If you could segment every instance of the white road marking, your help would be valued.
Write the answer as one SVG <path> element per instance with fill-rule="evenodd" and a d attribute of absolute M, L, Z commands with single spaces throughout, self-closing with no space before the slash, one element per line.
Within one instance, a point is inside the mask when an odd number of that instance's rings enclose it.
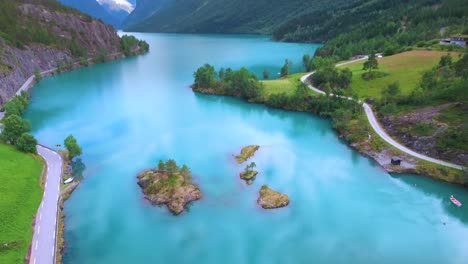
<path fill-rule="evenodd" d="M 40 234 L 40 226 L 38 226 L 38 234 Z"/>
<path fill-rule="evenodd" d="M 52 248 L 52 256 L 54 256 L 54 245 Z"/>
<path fill-rule="evenodd" d="M 35 257 L 33 263 L 34 261 L 34 264 L 36 263 L 36 259 Z"/>
<path fill-rule="evenodd" d="M 42 213 L 40 213 L 39 218 L 40 221 L 42 218 Z"/>
<path fill-rule="evenodd" d="M 36 251 L 38 247 L 38 240 L 36 240 L 35 247 Z"/>
<path fill-rule="evenodd" d="M 46 180 L 45 187 L 47 190 L 47 186 L 48 182 Z"/>

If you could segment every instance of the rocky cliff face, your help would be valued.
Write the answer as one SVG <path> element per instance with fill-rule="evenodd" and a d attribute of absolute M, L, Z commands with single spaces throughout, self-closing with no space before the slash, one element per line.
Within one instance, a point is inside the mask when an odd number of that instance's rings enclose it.
<path fill-rule="evenodd" d="M 412 111 L 403 115 L 393 116 L 386 116 L 381 118 L 381 122 L 387 132 L 394 138 L 398 139 L 399 142 L 419 153 L 458 164 L 468 164 L 468 152 L 451 148 L 439 148 L 438 143 L 446 130 L 450 128 L 451 124 L 443 123 L 437 119 L 438 115 L 444 110 L 451 107 L 466 107 L 461 103 L 449 103 L 438 106 L 422 108 L 417 110 Z M 426 124 L 430 125 L 431 129 L 422 135 L 417 133 L 408 128 L 414 128 L 421 124 Z M 457 127 L 454 129 L 464 129 L 461 127 Z"/>
<path fill-rule="evenodd" d="M 55 38 L 59 38 L 59 42 L 68 43 L 73 44 L 63 46 L 28 43 L 27 45 L 18 47 L 10 45 L 0 37 L 0 104 L 12 97 L 20 86 L 36 71 L 44 71 L 52 69 L 56 67 L 61 63 L 71 63 L 77 61 L 80 57 L 87 58 L 92 58 L 104 54 L 111 54 L 115 57 L 123 56 L 121 52 L 120 39 L 112 27 L 104 24 L 87 16 L 75 12 L 71 13 L 50 10 L 45 6 L 27 3 L 18 5 L 17 8 L 22 16 L 47 29 Z"/>

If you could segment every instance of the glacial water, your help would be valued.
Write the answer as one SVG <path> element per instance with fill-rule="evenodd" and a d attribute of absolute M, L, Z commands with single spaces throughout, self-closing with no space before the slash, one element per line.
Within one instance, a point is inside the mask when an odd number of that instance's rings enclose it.
<path fill-rule="evenodd" d="M 73 134 L 83 146 L 84 180 L 65 206 L 66 219 L 64 264 L 138 263 L 210 263 L 214 264 L 273 263 L 468 263 L 468 190 L 419 176 L 388 174 L 373 162 L 347 147 L 332 129 L 329 121 L 309 114 L 285 112 L 228 98 L 193 94 L 190 87 L 193 71 L 204 63 L 211 63 L 218 67 L 247 67 L 260 75 L 266 67 L 274 76 L 287 58 L 292 60 L 296 71 L 300 69 L 302 54 L 314 52 L 318 45 L 275 43 L 265 37 L 155 34 L 135 34 L 151 43 L 150 54 L 94 66 L 44 79 L 32 91 L 32 100 L 26 115 L 31 122 L 34 134 L 41 143 L 51 146 L 62 143 L 66 135 Z M 190 166 L 204 195 L 202 200 L 191 205 L 188 212 L 176 217 L 165 208 L 154 207 L 144 200 L 136 181 L 136 174 L 145 168 L 156 166 L 158 160 L 170 158 Z M 244 145 L 258 144 L 262 147 L 254 159 L 260 173 L 252 187 L 247 185 L 237 176 L 243 168 L 232 158 Z M 289 195 L 292 203 L 286 208 L 266 212 L 256 204 L 259 189 L 264 184 Z M 466 205 L 457 209 L 449 200 L 451 193 Z"/>

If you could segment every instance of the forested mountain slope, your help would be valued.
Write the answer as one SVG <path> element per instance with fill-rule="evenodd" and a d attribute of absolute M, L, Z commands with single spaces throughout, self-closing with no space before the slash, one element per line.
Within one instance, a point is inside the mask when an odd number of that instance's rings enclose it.
<path fill-rule="evenodd" d="M 164 0 L 162 1 L 152 1 L 152 5 L 159 3 L 158 10 L 150 17 L 138 24 L 128 28 L 130 30 L 168 32 L 190 32 L 213 33 L 255 33 L 270 34 L 281 23 L 305 14 L 330 8 L 346 7 L 359 0 L 336 0 L 332 1 L 322 0 L 258 0 L 254 1 L 246 0 Z M 148 4 L 149 0 L 137 0 L 137 10 L 155 10 L 152 6 Z M 163 8 L 159 7 L 163 4 Z"/>
<path fill-rule="evenodd" d="M 74 67 L 74 63 L 78 61 L 87 64 L 89 58 L 101 58 L 100 60 L 116 58 L 145 51 L 148 48 L 136 40 L 129 41 L 129 37 L 122 41 L 113 28 L 78 11 L 64 6 L 54 0 L 0 0 L 0 105 L 12 97 L 20 86 L 32 75 L 37 72 L 58 68 L 64 70 Z"/>
<path fill-rule="evenodd" d="M 317 53 L 323 56 L 335 56 L 343 59 L 356 54 L 368 53 L 373 50 L 392 50 L 396 52 L 407 46 L 414 45 L 416 42 L 438 38 L 442 35 L 467 33 L 468 27 L 468 1 L 464 0 L 312 0 L 259 0 L 255 1 L 243 0 L 167 0 L 158 1 L 138 0 L 136 10 L 146 10 L 146 15 L 153 13 L 151 17 L 141 16 L 136 13 L 132 14 L 132 25 L 127 25 L 126 30 L 135 31 L 203 33 L 249 33 L 272 34 L 274 39 L 279 41 L 326 42 L 326 46 Z M 149 1 L 158 8 L 150 6 Z M 142 20 L 135 24 L 138 19 Z"/>

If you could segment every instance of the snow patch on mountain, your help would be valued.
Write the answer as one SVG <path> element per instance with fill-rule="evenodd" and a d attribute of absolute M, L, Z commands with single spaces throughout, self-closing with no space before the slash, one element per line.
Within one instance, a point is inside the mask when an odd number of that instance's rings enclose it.
<path fill-rule="evenodd" d="M 131 13 L 135 7 L 130 3 L 126 0 L 96 0 L 101 6 L 105 5 L 109 7 L 111 10 L 118 11 L 124 11 L 128 13 Z"/>

